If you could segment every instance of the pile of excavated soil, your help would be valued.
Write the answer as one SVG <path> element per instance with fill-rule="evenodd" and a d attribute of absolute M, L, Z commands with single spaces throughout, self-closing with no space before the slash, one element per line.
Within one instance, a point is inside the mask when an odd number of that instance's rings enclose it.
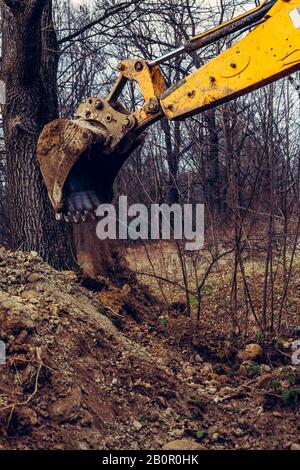
<path fill-rule="evenodd" d="M 59 273 L 44 263 L 36 254 L 12 253 L 0 250 L 0 339 L 6 343 L 7 356 L 6 365 L 1 365 L 0 394 L 1 445 L 5 448 L 82 449 L 128 449 L 159 448 L 170 439 L 170 430 L 183 426 L 183 421 L 189 414 L 187 399 L 190 393 L 185 383 L 179 383 L 174 373 L 164 365 L 162 358 L 145 348 L 138 333 L 141 313 L 137 311 L 138 301 L 142 310 L 148 308 L 149 319 L 159 314 L 155 306 L 151 307 L 150 300 L 130 292 L 135 289 L 125 284 L 122 289 L 103 285 L 100 293 L 90 291 L 81 286 L 74 272 Z M 124 331 L 124 323 L 136 338 L 132 340 Z"/>
<path fill-rule="evenodd" d="M 232 345 L 224 332 L 195 332 L 195 327 L 189 319 L 159 303 L 142 287 L 132 280 L 112 285 L 107 279 L 99 279 L 99 283 L 89 282 L 72 272 L 57 272 L 39 258 L 36 253 L 9 252 L 0 248 L 0 340 L 6 344 L 6 365 L 0 365 L 0 449 L 141 449 L 180 448 L 234 449 L 239 448 L 282 449 L 299 446 L 298 371 L 286 360 L 290 353 L 286 348 L 282 361 L 262 351 L 257 345 L 244 352 L 242 343 Z"/>

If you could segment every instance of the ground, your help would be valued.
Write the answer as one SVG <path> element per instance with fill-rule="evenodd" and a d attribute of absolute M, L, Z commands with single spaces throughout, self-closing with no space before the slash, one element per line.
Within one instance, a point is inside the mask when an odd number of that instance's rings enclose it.
<path fill-rule="evenodd" d="M 271 326 L 273 316 L 274 332 L 279 324 L 279 313 L 281 308 L 281 333 L 295 330 L 300 325 L 299 302 L 298 294 L 300 287 L 300 258 L 297 249 L 294 256 L 291 244 L 286 248 L 287 254 L 283 256 L 283 240 L 277 240 L 273 250 L 273 270 L 268 269 L 266 276 L 266 254 L 269 246 L 262 229 L 248 237 L 249 248 L 242 250 L 243 276 L 239 265 L 235 271 L 235 258 L 236 250 L 235 241 L 231 233 L 226 232 L 222 239 L 218 233 L 219 243 L 208 237 L 205 248 L 199 251 L 186 252 L 182 246 L 174 242 L 161 241 L 157 243 L 146 243 L 129 247 L 126 254 L 131 270 L 137 275 L 138 279 L 147 285 L 158 298 L 184 311 L 189 302 L 192 317 L 196 318 L 199 304 L 199 316 L 204 327 L 217 324 L 227 331 L 231 330 L 248 337 L 255 336 L 261 333 L 253 314 L 261 318 L 266 291 L 266 314 L 267 326 Z M 201 284 L 200 301 L 197 295 L 197 288 Z M 217 261 L 212 264 L 212 257 L 217 255 Z M 232 287 L 234 277 L 236 281 L 236 288 Z M 289 266 L 293 266 L 289 275 Z M 288 285 L 285 279 L 289 279 Z"/>
<path fill-rule="evenodd" d="M 0 248 L 0 338 L 6 345 L 7 354 L 6 365 L 0 365 L 0 449 L 160 449 L 168 446 L 172 448 L 227 449 L 297 449 L 300 445 L 299 395 L 300 373 L 291 362 L 291 345 L 296 336 L 288 335 L 280 344 L 273 338 L 245 338 L 235 337 L 211 323 L 198 325 L 176 306 L 157 299 L 150 290 L 131 277 L 114 282 L 102 278 L 97 282 L 92 282 L 73 272 L 57 272 L 46 264 L 35 253 L 9 252 Z"/>

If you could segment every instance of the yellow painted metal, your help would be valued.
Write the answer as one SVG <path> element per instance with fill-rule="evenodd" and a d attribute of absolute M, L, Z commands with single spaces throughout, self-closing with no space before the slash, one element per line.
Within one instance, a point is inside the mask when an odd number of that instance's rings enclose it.
<path fill-rule="evenodd" d="M 138 84 L 145 101 L 146 102 L 154 98 L 158 98 L 162 94 L 165 89 L 165 84 L 164 79 L 159 67 L 155 66 L 150 69 L 146 61 L 139 59 L 127 59 L 129 60 L 124 60 L 120 63 L 119 68 L 122 75 L 127 79 L 136 81 Z"/>
<path fill-rule="evenodd" d="M 300 1 L 284 0 L 279 0 L 267 15 L 265 21 L 232 47 L 224 52 L 190 75 L 181 83 L 162 94 L 160 101 L 164 113 L 168 119 L 181 119 L 188 116 L 193 115 L 247 93 L 300 69 L 300 25 L 295 24 L 290 16 L 291 12 L 300 6 Z"/>

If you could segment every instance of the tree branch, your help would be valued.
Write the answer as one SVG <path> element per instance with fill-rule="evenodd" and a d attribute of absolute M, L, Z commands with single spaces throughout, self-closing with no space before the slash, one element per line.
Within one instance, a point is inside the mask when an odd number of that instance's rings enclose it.
<path fill-rule="evenodd" d="M 86 31 L 99 24 L 103 21 L 120 12 L 140 2 L 142 0 L 133 0 L 129 2 L 124 2 L 119 5 L 115 7 L 112 7 L 108 10 L 100 17 L 92 21 L 73 33 L 59 40 L 58 43 L 60 45 L 75 39 Z"/>

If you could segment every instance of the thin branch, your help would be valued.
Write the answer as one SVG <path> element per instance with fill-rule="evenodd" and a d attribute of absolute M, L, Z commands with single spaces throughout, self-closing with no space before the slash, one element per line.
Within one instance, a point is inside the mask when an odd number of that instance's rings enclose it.
<path fill-rule="evenodd" d="M 132 0 L 131 2 L 126 2 L 120 4 L 120 5 L 111 8 L 107 11 L 100 17 L 92 21 L 73 33 L 59 40 L 58 43 L 60 45 L 75 39 L 79 36 L 81 35 L 88 30 L 99 24 L 105 20 L 118 13 L 140 2 L 142 0 Z"/>

